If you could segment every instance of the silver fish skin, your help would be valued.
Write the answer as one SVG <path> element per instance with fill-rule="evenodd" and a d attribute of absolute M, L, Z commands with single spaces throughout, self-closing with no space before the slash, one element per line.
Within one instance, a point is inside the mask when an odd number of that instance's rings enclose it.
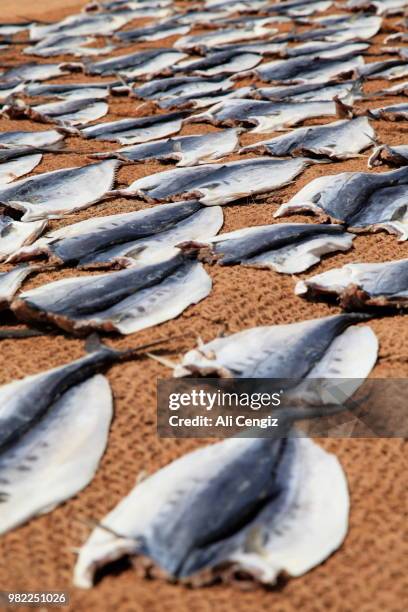
<path fill-rule="evenodd" d="M 160 251 L 156 259 L 152 256 L 149 263 L 136 265 L 127 269 L 91 277 L 76 277 L 49 283 L 38 288 L 21 294 L 13 301 L 11 308 L 18 318 L 25 321 L 47 321 L 67 331 L 74 332 L 86 332 L 95 329 L 124 334 L 130 334 L 174 318 L 180 314 L 189 306 L 197 303 L 209 295 L 211 288 L 211 279 L 205 271 L 201 264 L 186 260 L 180 253 L 174 254 L 174 248 L 169 253 Z"/>
<path fill-rule="evenodd" d="M 180 168 L 158 173 L 136 180 L 126 189 L 116 192 L 127 197 L 138 196 L 150 201 L 169 201 L 176 196 L 189 197 L 197 197 L 202 204 L 209 205 L 222 205 L 245 197 L 265 193 L 279 188 L 288 184 L 312 162 L 308 159 L 300 158 L 288 160 L 273 160 L 267 157 L 220 164 L 209 164 L 188 168 Z"/>
<path fill-rule="evenodd" d="M 29 223 L 23 223 L 1 214 L 0 219 L 0 261 L 3 261 L 13 253 L 25 245 L 27 245 L 34 241 L 43 231 L 47 225 L 47 221 L 40 221 Z"/>
<path fill-rule="evenodd" d="M 287 203 L 280 206 L 274 216 L 281 217 L 295 212 L 310 211 L 321 216 L 325 215 L 336 221 L 343 222 L 353 231 L 384 229 L 399 236 L 400 241 L 408 239 L 408 219 L 406 211 L 406 205 L 408 193 L 408 167 L 382 173 L 346 172 L 331 176 L 321 177 L 313 180 L 302 189 Z"/>
<path fill-rule="evenodd" d="M 60 144 L 66 136 L 56 130 L 46 130 L 44 131 L 13 131 L 0 133 L 0 146 L 17 148 L 26 146 L 31 148 L 34 147 L 45 147 Z"/>
<path fill-rule="evenodd" d="M 368 167 L 371 168 L 379 166 L 383 164 L 394 167 L 404 166 L 408 165 L 408 145 L 397 145 L 395 146 L 381 145 L 376 147 L 375 147 L 368 161 Z"/>
<path fill-rule="evenodd" d="M 8 69 L 0 74 L 0 80 L 5 82 L 18 80 L 21 82 L 42 81 L 69 74 L 68 70 L 66 70 L 63 64 L 39 64 L 35 62 L 30 62 Z"/>
<path fill-rule="evenodd" d="M 121 81 L 110 81 L 112 82 L 88 83 L 47 84 L 32 83 L 25 86 L 25 93 L 31 97 L 39 96 L 44 97 L 50 97 L 59 99 L 80 98 L 107 98 L 111 90 L 122 85 Z"/>
<path fill-rule="evenodd" d="M 240 28 L 220 29 L 209 33 L 196 35 L 186 36 L 179 38 L 174 44 L 174 48 L 191 53 L 206 53 L 218 45 L 231 42 L 246 41 L 250 41 L 258 39 L 268 39 L 279 31 L 262 22 L 253 24 L 249 23 Z"/>
<path fill-rule="evenodd" d="M 74 583 L 77 587 L 90 588 L 98 568 L 125 555 L 132 555 L 136 565 L 140 556 L 145 566 L 158 566 L 165 577 L 198 585 L 222 579 L 222 567 L 241 572 L 264 584 L 274 584 L 282 571 L 291 576 L 302 575 L 320 563 L 340 546 L 347 532 L 349 503 L 346 479 L 338 460 L 309 439 L 293 438 L 283 440 L 239 438 L 235 437 L 191 452 L 174 461 L 140 483 L 100 522 L 106 529 L 96 527 L 80 551 L 74 572 Z"/>
<path fill-rule="evenodd" d="M 374 109 L 370 109 L 368 112 L 369 116 L 378 119 L 393 121 L 403 121 L 408 119 L 408 103 L 400 103 L 398 104 L 390 105 Z"/>
<path fill-rule="evenodd" d="M 175 368 L 173 376 L 215 376 L 239 378 L 262 378 L 285 379 L 293 390 L 306 378 L 358 378 L 363 379 L 369 374 L 377 359 L 378 344 L 375 334 L 368 326 L 347 328 L 368 319 L 365 314 L 349 313 L 304 321 L 290 324 L 255 327 L 206 343 L 198 349 L 194 349 L 185 354 L 180 365 Z M 303 354 L 303 359 L 299 362 L 299 354 Z"/>
<path fill-rule="evenodd" d="M 219 103 L 224 102 L 229 99 L 246 98 L 252 94 L 252 87 L 243 87 L 241 88 L 231 89 L 231 91 L 226 91 L 214 92 L 214 94 L 208 94 L 208 93 L 195 97 L 186 96 L 182 97 L 167 98 L 158 101 L 158 107 L 165 109 L 185 109 L 194 108 L 192 109 L 206 108 Z"/>
<path fill-rule="evenodd" d="M 37 268 L 36 266 L 31 266 L 21 265 L 7 272 L 0 273 L 0 310 L 7 308 L 15 295 L 23 283 L 27 276 L 34 272 Z"/>
<path fill-rule="evenodd" d="M 333 269 L 298 282 L 295 288 L 295 294 L 303 297 L 320 296 L 337 296 L 343 309 L 362 310 L 387 307 L 404 308 L 408 307 L 408 259 L 394 261 L 381 263 L 357 263 L 347 264 L 340 268 Z"/>
<path fill-rule="evenodd" d="M 219 235 L 207 242 L 199 241 L 188 241 L 177 246 L 190 255 L 194 255 L 201 261 L 223 265 L 241 264 L 250 267 L 271 269 L 279 273 L 296 274 L 304 271 L 319 262 L 322 256 L 332 252 L 345 251 L 352 247 L 353 235 L 346 232 L 339 225 L 315 224 L 275 224 L 263 226 L 250 227 Z"/>
<path fill-rule="evenodd" d="M 40 41 L 34 45 L 25 48 L 22 52 L 26 55 L 33 55 L 41 57 L 52 57 L 60 55 L 71 55 L 78 57 L 101 55 L 112 52 L 115 48 L 114 46 L 109 44 L 104 47 L 90 47 L 89 45 L 97 41 L 96 37 L 86 36 L 63 36 L 55 34 Z"/>
<path fill-rule="evenodd" d="M 363 94 L 360 81 L 345 81 L 339 83 L 335 81 L 328 82 L 283 86 L 261 87 L 254 88 L 251 93 L 251 97 L 262 100 L 268 100 L 277 102 L 286 101 L 298 102 L 311 101 L 332 101 L 335 96 L 341 99 L 346 98 L 351 103 L 361 98 Z"/>
<path fill-rule="evenodd" d="M 312 58 L 308 55 L 301 56 L 282 60 L 276 60 L 263 65 L 255 70 L 255 74 L 261 79 L 268 82 L 273 81 L 291 84 L 310 82 L 315 82 L 319 83 L 323 80 L 350 74 L 357 74 L 364 65 L 364 58 L 360 55 L 350 54 L 333 58 L 324 58 L 316 57 Z"/>
<path fill-rule="evenodd" d="M 335 59 L 339 56 L 344 56 L 350 54 L 355 54 L 364 52 L 370 47 L 370 43 L 358 42 L 352 42 L 348 43 L 340 42 L 312 41 L 286 49 L 285 54 L 288 58 L 309 55 L 316 55 L 320 58 L 331 58 Z"/>
<path fill-rule="evenodd" d="M 179 132 L 188 113 L 183 111 L 150 116 L 134 119 L 130 118 L 99 124 L 85 128 L 80 131 L 85 138 L 94 138 L 98 140 L 105 140 L 117 142 L 124 144 L 135 144 L 147 142 L 153 140 Z"/>
<path fill-rule="evenodd" d="M 29 178 L 19 180 L 8 186 L 0 187 L 0 202 L 7 206 L 24 212 L 21 221 L 26 222 L 50 218 L 58 218 L 68 213 L 88 207 L 103 198 L 113 185 L 118 164 L 117 160 L 106 160 L 101 162 L 81 167 L 70 168 L 39 174 Z"/>
<path fill-rule="evenodd" d="M 85 68 L 86 73 L 92 75 L 101 75 L 106 76 L 120 74 L 130 78 L 142 77 L 155 74 L 169 74 L 173 66 L 186 57 L 186 54 L 180 52 L 170 48 L 158 48 L 158 49 L 134 52 L 123 56 L 119 56 L 94 63 L 88 63 Z"/>
<path fill-rule="evenodd" d="M 80 97 L 57 102 L 53 102 L 32 106 L 26 104 L 19 100 L 15 100 L 3 109 L 3 113 L 12 118 L 23 117 L 27 117 L 35 121 L 46 123 L 55 123 L 64 126 L 81 126 L 101 118 L 107 114 L 109 107 L 107 103 L 99 98 L 84 98 Z"/>
<path fill-rule="evenodd" d="M 295 103 L 285 102 L 269 102 L 258 100 L 236 98 L 216 104 L 203 113 L 194 115 L 184 121 L 185 123 L 202 122 L 208 122 L 216 126 L 255 126 L 250 132 L 261 133 L 283 130 L 304 120 L 310 118 L 326 116 L 336 116 L 336 104 L 332 101 L 312 101 Z"/>
<path fill-rule="evenodd" d="M 240 153 L 257 152 L 263 155 L 269 155 L 278 157 L 291 156 L 302 156 L 324 158 L 335 161 L 358 157 L 361 151 L 371 147 L 376 138 L 375 130 L 371 126 L 367 117 L 359 117 L 349 120 L 343 120 L 325 125 L 299 128 L 293 130 L 287 134 L 241 148 Z"/>
<path fill-rule="evenodd" d="M 127 43 L 132 42 L 154 41 L 176 35 L 182 35 L 186 34 L 190 31 L 191 27 L 189 24 L 185 24 L 179 23 L 175 20 L 171 20 L 153 25 L 120 32 L 118 32 L 114 38 Z"/>
<path fill-rule="evenodd" d="M 29 35 L 30 41 L 39 41 L 52 35 L 69 36 L 92 35 L 96 32 L 100 35 L 108 35 L 125 25 L 129 20 L 129 13 L 124 13 L 98 14 L 93 15 L 77 14 L 71 15 L 60 21 L 55 23 L 46 25 L 34 23 L 29 28 Z"/>
<path fill-rule="evenodd" d="M 168 248 L 183 239 L 193 239 L 217 233 L 223 222 L 223 214 L 220 208 L 216 207 L 209 209 L 204 208 L 196 201 L 186 201 L 180 203 L 161 205 L 149 209 L 87 220 L 50 232 L 29 246 L 19 249 L 8 261 L 15 262 L 46 255 L 50 261 L 61 264 L 76 264 L 81 267 L 90 267 L 125 260 L 125 254 L 129 253 L 127 264 L 145 259 L 154 248 Z"/>
<path fill-rule="evenodd" d="M 237 150 L 239 146 L 239 130 L 235 129 L 228 129 L 211 133 L 199 135 L 176 137 L 123 148 L 115 152 L 95 154 L 95 157 L 109 157 L 114 156 L 121 160 L 138 162 L 152 159 L 161 160 L 172 160 L 177 161 L 177 167 L 183 167 L 192 166 L 217 160 Z"/>
<path fill-rule="evenodd" d="M 27 147 L 26 147 L 12 150 L 10 149 L 0 150 L 0 185 L 11 183 L 16 179 L 32 171 L 42 160 L 42 153 L 36 153 L 34 148 L 29 155 Z"/>
<path fill-rule="evenodd" d="M 403 13 L 408 4 L 407 0 L 348 0 L 347 7 L 354 10 L 370 10 L 374 9 L 377 15 L 394 15 Z"/>

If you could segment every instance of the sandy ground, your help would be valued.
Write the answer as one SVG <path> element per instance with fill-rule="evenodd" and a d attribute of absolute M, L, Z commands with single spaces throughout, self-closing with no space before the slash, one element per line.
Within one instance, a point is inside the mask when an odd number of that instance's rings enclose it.
<path fill-rule="evenodd" d="M 50 513 L 0 538 L 0 590 L 33 590 L 62 589 L 70 592 L 72 611 L 192 611 L 197 612 L 233 610 L 257 611 L 324 610 L 371 612 L 378 610 L 398 612 L 405 608 L 408 595 L 404 556 L 406 552 L 407 464 L 406 446 L 403 440 L 321 440 L 325 448 L 336 453 L 347 473 L 351 495 L 350 529 L 344 546 L 323 564 L 303 577 L 282 582 L 274 589 L 257 588 L 247 593 L 225 585 L 196 590 L 141 578 L 129 562 L 123 561 L 108 570 L 92 591 L 81 591 L 72 587 L 72 571 L 75 560 L 74 548 L 84 542 L 89 532 L 89 519 L 99 520 L 130 490 L 141 472 L 150 473 L 203 442 L 159 439 L 156 433 L 156 379 L 169 376 L 169 370 L 154 362 L 142 359 L 110 368 L 107 374 L 115 397 L 115 416 L 107 449 L 95 479 L 82 493 Z M 293 322 L 339 312 L 338 306 L 307 302 L 293 295 L 294 278 L 263 270 L 206 266 L 213 280 L 213 292 L 202 303 L 189 308 L 176 320 L 126 338 L 112 337 L 108 342 L 117 347 L 131 347 L 145 341 L 190 331 L 208 341 L 221 331 L 232 333 L 251 326 Z M 0 382 L 5 383 L 67 362 L 84 354 L 83 340 L 57 334 L 46 337 L 0 342 Z M 349 170 L 366 170 L 367 156 L 342 163 L 312 166 L 290 186 L 270 196 L 224 208 L 225 220 L 224 231 L 272 222 L 277 205 L 285 201 L 314 177 Z M 380 355 L 372 377 L 408 377 L 408 328 L 404 316 L 396 315 L 369 322 L 380 340 Z M 405 257 L 408 245 L 385 233 L 357 236 L 351 252 L 328 257 L 316 268 L 319 272 L 352 261 L 381 261 Z M 75 12 L 84 2 L 64 0 L 2 1 L 1 20 L 11 22 L 27 18 L 53 20 Z M 46 155 L 34 173 L 89 163 L 88 153 L 117 148 L 113 145 L 68 138 L 67 147 L 76 153 L 60 156 Z M 57 227 L 94 216 L 145 208 L 146 204 L 137 200 L 117 199 L 97 205 L 51 225 Z M 150 113 L 152 108 L 138 108 L 140 102 L 126 98 L 110 98 L 110 114 L 105 120 Z M 406 123 L 372 122 L 381 140 L 390 144 L 406 143 L 408 128 Z M 164 169 L 160 163 L 125 166 L 118 172 L 118 183 L 129 184 L 133 179 Z M 25 288 L 37 286 L 48 280 L 75 275 L 72 269 L 38 275 L 26 283 Z M 48 129 L 46 125 L 1 118 L 0 129 Z M 166 354 L 174 359 L 193 346 L 194 341 L 189 338 L 169 344 Z M 26 61 L 13 49 L 2 53 L 1 62 L 14 64 Z M 215 128 L 205 125 L 193 125 L 183 129 L 182 134 L 201 133 Z M 365 87 L 367 92 L 392 84 L 374 80 Z M 243 135 L 242 144 L 264 139 L 270 135 Z M 372 106 L 407 100 L 403 98 L 371 101 Z M 88 80 L 80 74 L 58 80 L 62 82 Z M 3 314 L 2 324 L 14 323 L 10 315 Z M 385 32 L 375 38 L 377 53 Z M 174 38 L 159 42 L 159 46 L 173 43 Z M 306 221 L 308 217 L 293 216 L 291 220 Z M 391 26 L 399 19 L 392 19 L 386 25 Z M 358 106 L 367 109 L 367 102 Z"/>

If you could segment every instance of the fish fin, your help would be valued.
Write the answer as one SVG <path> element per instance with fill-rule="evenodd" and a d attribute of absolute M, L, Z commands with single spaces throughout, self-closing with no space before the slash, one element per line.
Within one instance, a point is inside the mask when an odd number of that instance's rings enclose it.
<path fill-rule="evenodd" d="M 168 367 L 174 370 L 178 365 L 179 364 L 175 363 L 169 359 L 165 358 L 166 357 L 161 357 L 155 354 L 151 353 L 146 353 L 146 356 L 155 361 L 166 367 Z"/>

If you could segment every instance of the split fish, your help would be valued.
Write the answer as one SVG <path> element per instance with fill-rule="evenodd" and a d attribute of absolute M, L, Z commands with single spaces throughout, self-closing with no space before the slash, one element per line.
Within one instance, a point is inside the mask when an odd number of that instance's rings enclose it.
<path fill-rule="evenodd" d="M 120 14 L 110 13 L 92 15 L 86 14 L 81 14 L 71 15 L 58 22 L 50 24 L 34 24 L 29 27 L 29 36 L 31 41 L 39 41 L 53 35 L 66 36 L 80 36 L 93 35 L 97 32 L 100 35 L 108 35 L 112 33 L 123 26 L 129 21 L 129 14 L 124 13 Z"/>
<path fill-rule="evenodd" d="M 178 246 L 189 254 L 194 254 L 201 261 L 223 265 L 238 264 L 258 268 L 268 268 L 280 273 L 294 274 L 302 272 L 319 262 L 322 256 L 329 253 L 339 251 L 346 251 L 352 247 L 353 235 L 346 232 L 339 225 L 315 224 L 276 224 L 246 228 L 219 235 L 206 243 L 202 241 L 185 242 Z"/>
<path fill-rule="evenodd" d="M 176 35 L 183 35 L 188 33 L 191 28 L 190 24 L 179 23 L 173 19 L 165 22 L 145 27 L 119 32 L 115 36 L 115 38 L 125 43 L 146 41 L 150 42 Z"/>
<path fill-rule="evenodd" d="M 348 45 L 343 42 L 332 42 L 312 41 L 290 48 L 286 48 L 284 55 L 290 58 L 314 54 L 320 58 L 331 58 L 335 59 L 339 56 L 353 55 L 367 50 L 371 46 L 367 43 L 361 42 L 350 42 Z"/>
<path fill-rule="evenodd" d="M 327 158 L 334 161 L 352 158 L 358 156 L 360 152 L 371 146 L 375 140 L 376 134 L 366 117 L 359 117 L 349 120 L 343 120 L 325 125 L 300 128 L 293 130 L 288 133 L 269 140 L 258 142 L 240 149 L 240 153 L 256 152 L 262 155 L 269 155 L 278 157 L 291 156 L 305 156 L 323 158 Z"/>
<path fill-rule="evenodd" d="M 291 83 L 317 82 L 317 83 L 334 78 L 338 78 L 342 75 L 356 74 L 365 64 L 362 56 L 347 55 L 336 58 L 329 58 L 311 57 L 307 55 L 281 60 L 277 60 L 264 64 L 255 70 L 256 76 L 265 81 L 273 81 Z"/>
<path fill-rule="evenodd" d="M 0 202 L 6 206 L 23 211 L 22 221 L 26 222 L 49 218 L 58 218 L 66 214 L 85 208 L 97 202 L 112 188 L 118 163 L 116 160 L 105 160 L 101 162 L 81 167 L 70 168 L 39 174 L 29 178 L 18 180 L 8 186 L 0 187 Z"/>
<path fill-rule="evenodd" d="M 51 84 L 48 85 L 35 83 L 27 84 L 24 91 L 29 96 L 51 97 L 60 99 L 87 98 L 107 98 L 112 90 L 114 91 L 121 86 L 121 81 L 113 81 L 109 83 L 105 82 L 95 83 L 83 83 Z"/>
<path fill-rule="evenodd" d="M 396 14 L 403 13 L 408 4 L 408 0 L 348 0 L 347 5 L 350 9 L 365 10 L 374 9 L 377 15 L 392 15 Z"/>
<path fill-rule="evenodd" d="M 105 140 L 117 142 L 124 144 L 134 144 L 147 142 L 151 140 L 155 140 L 179 132 L 182 126 L 183 122 L 188 113 L 184 112 L 176 112 L 166 114 L 156 115 L 133 119 L 132 118 L 97 124 L 81 130 L 82 135 L 87 138 L 94 138 L 98 140 Z"/>
<path fill-rule="evenodd" d="M 71 55 L 80 57 L 89 56 L 101 55 L 109 53 L 113 51 L 115 47 L 112 45 L 107 45 L 104 47 L 89 47 L 88 45 L 95 43 L 97 39 L 91 36 L 62 36 L 59 34 L 55 34 L 44 39 L 31 46 L 25 48 L 22 52 L 26 55 L 33 55 L 41 57 L 51 57 L 61 55 Z"/>
<path fill-rule="evenodd" d="M 8 259 L 13 262 L 32 259 L 41 256 L 46 256 L 51 263 L 74 265 L 84 268 L 112 265 L 125 267 L 141 261 L 149 263 L 152 253 L 158 250 L 168 249 L 185 240 L 199 240 L 217 234 L 223 223 L 223 213 L 220 207 L 203 207 L 196 201 L 187 201 L 162 205 L 134 212 L 93 218 L 49 232 L 28 246 L 23 246 Z"/>
<path fill-rule="evenodd" d="M 321 177 L 313 180 L 297 193 L 288 203 L 281 205 L 274 216 L 281 217 L 296 212 L 310 211 L 320 216 L 325 215 L 336 221 L 344 223 L 351 229 L 360 230 L 364 229 L 373 230 L 384 229 L 399 236 L 401 241 L 408 239 L 408 222 L 407 209 L 408 187 L 408 167 L 382 173 L 352 172 L 345 172 L 335 175 Z"/>
<path fill-rule="evenodd" d="M 262 55 L 254 53 L 241 52 L 233 50 L 234 51 L 225 51 L 212 53 L 208 57 L 201 59 L 184 61 L 173 68 L 173 73 L 190 73 L 203 76 L 211 76 L 227 74 L 235 75 L 253 68 L 259 64 L 262 60 Z"/>
<path fill-rule="evenodd" d="M 25 85 L 18 77 L 13 79 L 7 80 L 4 82 L 0 82 L 0 102 L 7 100 L 8 97 L 13 95 L 17 93 L 21 93 L 25 89 Z"/>
<path fill-rule="evenodd" d="M 165 99 L 170 97 L 177 100 L 181 97 L 194 97 L 211 94 L 217 92 L 229 90 L 233 87 L 233 83 L 230 79 L 223 77 L 206 78 L 200 77 L 169 77 L 150 81 L 134 89 L 133 92 L 138 98 L 156 100 Z"/>
<path fill-rule="evenodd" d="M 10 271 L 0 273 L 0 310 L 7 308 L 15 295 L 27 277 L 29 275 L 39 267 L 35 266 L 29 266 L 23 265 L 15 268 Z"/>
<path fill-rule="evenodd" d="M 308 438 L 270 439 L 252 439 L 236 437 L 188 453 L 141 482 L 104 518 L 80 550 L 74 573 L 75 587 L 92 588 L 96 570 L 115 560 L 132 554 L 134 564 L 140 563 L 145 575 L 154 575 L 153 567 L 159 568 L 159 577 L 191 583 L 197 586 L 221 580 L 228 582 L 243 574 L 265 584 L 274 584 L 282 572 L 291 576 L 300 576 L 322 562 L 340 546 L 346 536 L 348 524 L 349 500 L 345 475 L 337 459 Z"/>
<path fill-rule="evenodd" d="M 32 150 L 31 154 L 27 154 L 30 150 L 25 147 L 18 149 L 0 149 L 0 185 L 7 184 L 24 175 L 32 171 L 42 160 L 42 153 L 35 153 L 35 149 Z"/>
<path fill-rule="evenodd" d="M 408 75 L 408 62 L 401 59 L 393 59 L 389 60 L 374 62 L 367 64 L 358 68 L 358 73 L 365 79 L 381 79 L 390 80 L 402 78 Z"/>
<path fill-rule="evenodd" d="M 157 173 L 134 181 L 127 189 L 117 191 L 118 195 L 127 197 L 138 196 L 150 201 L 170 201 L 174 196 L 185 197 L 197 197 L 202 204 L 209 205 L 222 205 L 245 197 L 269 192 L 288 184 L 306 168 L 312 162 L 308 159 L 300 158 L 288 160 L 273 160 L 263 157 L 254 159 L 250 159 L 219 164 L 209 164 L 188 168 L 180 168 Z"/>
<path fill-rule="evenodd" d="M 302 103 L 279 103 L 245 99 L 231 99 L 224 103 L 216 104 L 205 112 L 190 117 L 185 123 L 206 121 L 216 126 L 255 126 L 251 131 L 255 133 L 261 133 L 273 131 L 279 131 L 310 118 L 328 116 L 335 116 L 337 112 L 335 103 L 331 101 L 314 101 Z"/>
<path fill-rule="evenodd" d="M 83 125 L 101 118 L 107 114 L 109 107 L 107 103 L 97 98 L 75 98 L 57 102 L 53 102 L 32 106 L 26 104 L 20 100 L 14 100 L 11 104 L 4 107 L 3 113 L 13 118 L 22 117 L 27 117 L 35 121 L 39 121 L 45 123 L 54 123 L 71 126 Z"/>
<path fill-rule="evenodd" d="M 261 38 L 267 38 L 278 32 L 278 30 L 270 27 L 266 23 L 258 23 L 245 25 L 240 28 L 222 29 L 206 34 L 187 36 L 179 38 L 174 44 L 174 48 L 191 53 L 194 52 L 205 53 L 218 45 L 246 40 L 250 41 Z"/>
<path fill-rule="evenodd" d="M 237 150 L 239 143 L 238 135 L 240 130 L 234 129 L 228 129 L 206 134 L 176 137 L 123 148 L 115 152 L 95 154 L 95 157 L 115 157 L 124 161 L 143 161 L 152 159 L 161 160 L 172 160 L 177 161 L 177 167 L 194 166 L 198 164 L 207 163 L 221 158 Z"/>
<path fill-rule="evenodd" d="M 308 101 L 331 101 L 335 96 L 340 99 L 345 98 L 351 103 L 362 97 L 361 81 L 346 81 L 337 83 L 336 81 L 327 81 L 329 82 L 296 85 L 253 88 L 251 95 L 253 98 L 279 102 L 282 101 L 301 102 Z"/>
<path fill-rule="evenodd" d="M 160 251 L 156 260 L 125 269 L 90 277 L 75 277 L 46 284 L 36 289 L 21 293 L 13 302 L 11 307 L 15 315 L 22 321 L 45 321 L 71 332 L 82 332 L 97 329 L 124 334 L 129 334 L 159 324 L 177 317 L 191 304 L 196 304 L 209 295 L 212 284 L 211 279 L 205 271 L 201 264 L 187 260 L 179 253 L 175 254 L 171 249 L 170 256 Z"/>
<path fill-rule="evenodd" d="M 378 119 L 393 121 L 408 120 L 408 103 L 400 103 L 398 104 L 391 105 L 374 109 L 368 111 L 369 116 Z"/>
<path fill-rule="evenodd" d="M 380 145 L 375 148 L 368 161 L 368 167 L 371 168 L 384 164 L 391 166 L 395 166 L 399 167 L 408 165 L 408 145 L 402 145 L 392 146 L 384 145 Z"/>
<path fill-rule="evenodd" d="M 42 81 L 69 74 L 68 70 L 64 66 L 63 64 L 39 64 L 35 62 L 31 62 L 19 65 L 8 69 L 0 74 L 0 81 L 6 82 L 18 80 L 26 82 L 35 81 Z"/>
<path fill-rule="evenodd" d="M 0 133 L 0 147 L 16 147 L 18 148 L 26 146 L 32 148 L 39 148 L 60 144 L 64 138 L 66 136 L 56 130 L 46 130 L 44 131 L 13 131 Z"/>
<path fill-rule="evenodd" d="M 241 88 L 231 89 L 231 91 L 214 92 L 214 94 L 207 94 L 196 97 L 189 97 L 191 96 L 181 97 L 167 98 L 158 101 L 158 105 L 160 108 L 167 109 L 180 108 L 178 109 L 194 108 L 192 109 L 207 108 L 217 103 L 225 102 L 225 100 L 241 98 L 247 98 L 252 92 L 252 87 L 243 87 Z"/>
<path fill-rule="evenodd" d="M 47 225 L 47 221 L 38 221 L 30 223 L 23 223 L 12 219 L 4 215 L 0 215 L 0 262 L 5 259 L 15 251 L 32 242 L 40 235 Z"/>
<path fill-rule="evenodd" d="M 406 308 L 408 304 L 408 259 L 394 261 L 381 263 L 357 263 L 347 264 L 340 268 L 333 269 L 323 273 L 298 282 L 295 288 L 295 293 L 303 297 L 320 296 L 338 296 L 342 308 L 362 310 L 373 307 L 391 307 Z"/>
<path fill-rule="evenodd" d="M 101 75 L 106 76 L 120 74 L 129 78 L 135 78 L 158 74 L 168 74 L 172 72 L 172 67 L 187 56 L 185 54 L 170 48 L 158 48 L 149 50 L 134 52 L 127 55 L 114 57 L 94 63 L 86 64 L 85 69 L 86 73 L 92 75 Z"/>

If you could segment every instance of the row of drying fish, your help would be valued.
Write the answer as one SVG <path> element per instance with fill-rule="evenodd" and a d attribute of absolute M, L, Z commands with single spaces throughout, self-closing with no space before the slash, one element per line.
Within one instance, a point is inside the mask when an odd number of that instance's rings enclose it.
<path fill-rule="evenodd" d="M 340 545 L 347 531 L 349 501 L 344 474 L 336 459 L 309 440 L 289 437 L 294 421 L 309 416 L 308 407 L 299 414 L 282 412 L 281 420 L 288 437 L 283 439 L 232 439 L 185 456 L 139 484 L 102 522 L 81 550 L 75 572 L 75 585 L 90 587 L 96 570 L 108 562 L 129 554 L 148 559 L 145 569 L 156 566 L 162 575 L 198 584 L 228 575 L 225 571 L 226 563 L 266 583 L 273 583 L 283 570 L 294 576 L 301 575 L 322 561 Z M 91 351 L 87 356 L 66 365 L 0 387 L 2 401 L 0 530 L 3 534 L 37 515 L 49 511 L 84 488 L 94 476 L 107 443 L 113 408 L 110 384 L 99 372 L 114 363 L 139 356 L 148 346 L 121 352 L 100 345 L 89 347 Z M 206 375 L 292 379 L 291 397 L 308 396 L 311 405 L 328 405 L 325 390 L 308 384 L 315 378 L 354 378 L 355 384 L 347 387 L 346 396 L 351 396 L 371 371 L 377 359 L 378 341 L 369 326 L 354 326 L 365 321 L 366 315 L 346 314 L 292 324 L 253 328 L 209 342 L 187 353 L 175 370 L 175 376 Z M 207 514 L 215 512 L 216 520 L 208 523 Z M 201 476 L 197 477 L 198 462 Z"/>

